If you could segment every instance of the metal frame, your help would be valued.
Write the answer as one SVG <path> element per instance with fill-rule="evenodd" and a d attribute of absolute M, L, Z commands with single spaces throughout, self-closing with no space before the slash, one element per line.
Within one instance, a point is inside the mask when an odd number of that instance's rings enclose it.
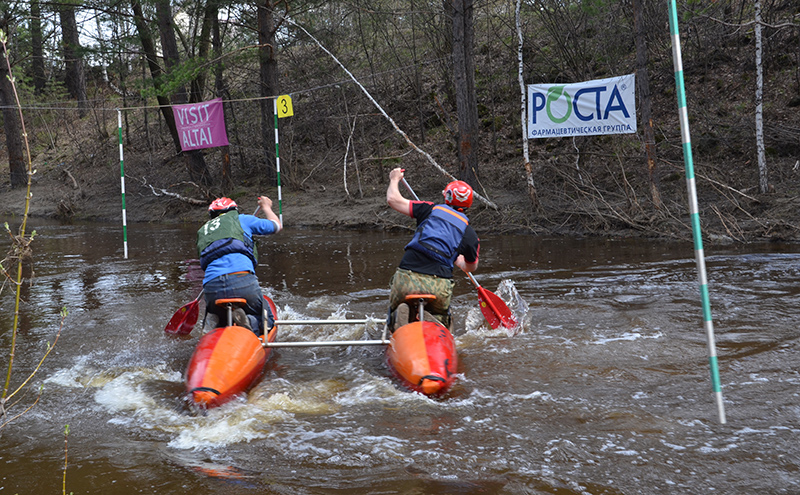
<path fill-rule="evenodd" d="M 311 342 L 305 341 L 270 342 L 266 341 L 261 345 L 266 348 L 289 347 L 315 347 L 352 346 L 375 345 L 386 345 L 390 344 L 390 340 L 387 335 L 388 331 L 388 321 L 384 321 L 383 331 L 379 340 L 360 340 L 338 341 L 313 341 Z M 374 322 L 379 322 L 384 320 L 372 318 L 364 318 L 366 319 L 314 320 L 275 320 L 275 326 L 286 325 L 337 325 L 360 324 L 368 324 Z M 424 321 L 424 309 L 425 303 L 424 299 L 420 298 L 418 303 L 419 317 L 419 321 Z"/>
<path fill-rule="evenodd" d="M 266 348 L 288 347 L 347 346 L 370 345 L 388 345 L 391 341 L 387 338 L 388 326 L 385 322 L 380 340 L 361 340 L 339 341 L 311 341 L 265 342 L 261 345 Z M 382 321 L 374 318 L 366 318 L 364 319 L 321 320 L 275 320 L 275 325 L 280 326 L 297 325 L 295 326 L 310 325 L 336 325 L 359 324 L 367 324 Z"/>

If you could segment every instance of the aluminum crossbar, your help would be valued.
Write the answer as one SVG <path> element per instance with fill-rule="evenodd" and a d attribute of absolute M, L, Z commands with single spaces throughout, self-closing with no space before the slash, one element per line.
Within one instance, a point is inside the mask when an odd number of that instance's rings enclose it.
<path fill-rule="evenodd" d="M 298 347 L 339 346 L 383 345 L 387 345 L 391 342 L 387 337 L 388 330 L 385 324 L 380 340 L 358 340 L 336 341 L 311 341 L 264 342 L 263 347 L 267 348 L 280 347 Z M 275 325 L 295 325 L 299 326 L 306 325 L 336 325 L 359 324 L 366 324 L 378 322 L 382 322 L 385 320 L 373 318 L 367 318 L 363 319 L 320 320 L 275 320 Z"/>
<path fill-rule="evenodd" d="M 328 324 L 332 325 L 349 324 L 367 324 L 367 323 L 383 321 L 375 318 L 367 318 L 365 319 L 353 319 L 331 320 L 275 320 L 275 325 L 324 325 Z"/>
<path fill-rule="evenodd" d="M 378 340 L 363 340 L 341 341 L 319 341 L 307 342 L 303 341 L 281 342 L 267 342 L 263 344 L 263 347 L 269 348 L 278 347 L 306 347 L 329 346 L 346 346 L 369 345 L 388 345 L 391 341 L 385 338 Z"/>

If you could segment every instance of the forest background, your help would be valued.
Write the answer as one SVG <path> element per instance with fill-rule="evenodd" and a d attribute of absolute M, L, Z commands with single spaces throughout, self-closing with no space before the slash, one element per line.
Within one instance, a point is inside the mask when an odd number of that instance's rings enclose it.
<path fill-rule="evenodd" d="M 0 29 L 9 34 L 5 51 L 14 77 L 12 86 L 6 65 L 0 69 L 1 141 L 0 212 L 8 221 L 23 216 L 30 166 L 32 216 L 76 220 L 120 221 L 122 205 L 120 172 L 124 170 L 126 220 L 202 222 L 209 200 L 225 194 L 250 211 L 259 193 L 273 197 L 288 226 L 321 226 L 331 228 L 409 228 L 384 202 L 390 168 L 403 167 L 412 186 L 422 199 L 439 200 L 442 187 L 452 178 L 466 179 L 483 198 L 469 212 L 478 233 L 638 236 L 691 239 L 688 204 L 667 2 L 590 0 L 442 0 L 260 1 L 249 3 L 214 0 L 179 1 L 155 0 L 57 2 L 0 2 Z M 692 147 L 703 235 L 710 242 L 800 240 L 800 4 L 791 0 L 690 2 L 677 4 Z M 638 128 L 637 134 L 523 140 L 521 80 L 526 84 L 578 82 L 636 73 Z M 229 146 L 181 153 L 170 105 L 209 100 L 223 98 Z M 275 121 L 272 111 L 274 97 L 285 93 L 293 98 L 294 116 Z M 282 200 L 278 206 L 275 126 L 278 131 Z"/>

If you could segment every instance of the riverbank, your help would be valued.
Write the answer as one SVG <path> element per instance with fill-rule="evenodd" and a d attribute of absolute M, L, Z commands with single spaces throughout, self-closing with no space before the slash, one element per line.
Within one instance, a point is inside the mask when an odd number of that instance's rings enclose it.
<path fill-rule="evenodd" d="M 205 189 L 185 180 L 186 171 L 168 158 L 158 160 L 133 154 L 126 165 L 124 205 L 128 223 L 152 222 L 201 224 L 207 217 L 206 208 L 210 198 L 223 194 L 236 200 L 246 213 L 256 208 L 256 196 L 266 194 L 274 200 L 276 213 L 281 208 L 286 228 L 315 228 L 359 230 L 386 229 L 411 229 L 414 222 L 390 210 L 385 202 L 385 190 L 391 165 L 359 180 L 358 184 L 345 190 L 341 175 L 327 175 L 303 182 L 301 188 L 291 184 L 282 186 L 282 200 L 279 206 L 277 187 L 259 185 L 257 180 L 238 177 L 235 186 L 226 192 Z M 492 175 L 494 170 L 508 170 L 507 164 L 488 165 L 481 181 L 488 187 L 479 191 L 487 201 L 476 200 L 469 212 L 471 223 L 480 235 L 505 234 L 560 236 L 639 237 L 692 240 L 685 183 L 679 169 L 661 182 L 663 205 L 657 210 L 646 197 L 607 193 L 613 188 L 595 184 L 566 184 L 574 190 L 565 191 L 564 171 L 539 164 L 539 204 L 534 206 L 528 196 L 522 171 L 514 177 Z M 697 180 L 701 223 L 705 242 L 736 243 L 779 241 L 800 242 L 800 195 L 795 177 L 798 173 L 789 161 L 773 163 L 773 170 L 784 178 L 777 189 L 764 195 L 752 190 L 740 190 L 700 174 Z M 99 146 L 98 151 L 107 150 L 104 157 L 101 152 L 90 162 L 70 162 L 52 152 L 41 153 L 34 164 L 29 217 L 72 221 L 121 222 L 123 203 L 119 164 L 109 146 Z M 441 189 L 448 179 L 429 167 L 409 161 L 407 177 L 421 199 L 441 201 Z M 25 208 L 25 189 L 10 189 L 7 168 L 0 173 L 0 214 L 6 222 L 21 217 Z"/>
<path fill-rule="evenodd" d="M 523 190 L 504 189 L 484 191 L 492 205 L 476 200 L 469 212 L 473 227 L 483 236 L 495 233 L 556 236 L 645 237 L 692 240 L 687 207 L 674 201 L 662 211 L 636 211 L 627 204 L 610 205 L 607 212 L 593 211 L 585 205 L 549 202 L 535 209 Z M 277 188 L 239 187 L 229 193 L 247 213 L 255 208 L 257 195 L 265 194 L 274 199 L 276 213 L 281 209 L 286 228 L 325 228 L 342 230 L 411 229 L 413 222 L 391 211 L 385 203 L 385 184 L 368 185 L 348 196 L 341 185 L 333 180 L 331 184 L 314 184 L 301 191 L 282 187 L 282 200 L 279 206 Z M 731 189 L 721 202 L 699 202 L 705 242 L 740 243 L 776 241 L 800 241 L 800 197 L 781 191 L 759 196 Z M 65 222 L 81 221 L 118 222 L 122 219 L 122 181 L 107 171 L 90 174 L 56 167 L 37 171 L 31 189 L 29 217 L 55 219 Z M 151 222 L 200 224 L 205 221 L 207 200 L 191 187 L 181 194 L 155 187 L 132 175 L 125 180 L 125 214 L 128 223 Z M 6 222 L 22 217 L 25 206 L 25 189 L 10 189 L 6 184 L 0 191 L 0 214 Z M 440 201 L 438 181 L 417 179 L 415 190 L 423 199 Z"/>

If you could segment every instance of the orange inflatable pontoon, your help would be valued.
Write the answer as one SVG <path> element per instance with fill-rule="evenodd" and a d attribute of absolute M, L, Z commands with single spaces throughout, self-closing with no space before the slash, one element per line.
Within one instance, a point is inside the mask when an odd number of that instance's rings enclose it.
<path fill-rule="evenodd" d="M 450 331 L 437 321 L 415 321 L 400 327 L 393 332 L 386 352 L 388 365 L 394 375 L 409 389 L 430 396 L 444 395 L 455 382 L 458 365 L 458 358 L 454 339 Z M 422 299 L 430 299 L 431 295 L 409 295 L 405 300 Z"/>
<path fill-rule="evenodd" d="M 258 337 L 251 331 L 236 325 L 217 328 L 201 337 L 190 360 L 185 376 L 185 382 L 189 403 L 204 409 L 218 406 L 249 390 L 262 375 L 264 366 L 273 349 L 263 347 L 264 337 Z M 268 342 L 274 342 L 277 335 L 277 326 L 273 325 L 267 335 Z M 273 317 L 277 315 L 276 307 L 270 298 L 263 296 L 272 311 Z"/>

